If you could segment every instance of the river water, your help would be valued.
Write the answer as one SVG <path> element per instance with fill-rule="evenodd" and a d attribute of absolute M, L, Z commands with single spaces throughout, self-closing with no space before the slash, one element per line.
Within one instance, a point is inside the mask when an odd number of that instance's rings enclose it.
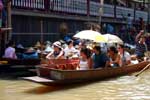
<path fill-rule="evenodd" d="M 150 70 L 148 70 L 143 73 L 140 76 L 136 77 L 133 75 L 118 77 L 116 78 L 103 81 L 100 81 L 92 83 L 83 84 L 64 86 L 46 86 L 35 83 L 29 82 L 24 80 L 7 78 L 0 78 L 0 100 L 150 100 Z"/>

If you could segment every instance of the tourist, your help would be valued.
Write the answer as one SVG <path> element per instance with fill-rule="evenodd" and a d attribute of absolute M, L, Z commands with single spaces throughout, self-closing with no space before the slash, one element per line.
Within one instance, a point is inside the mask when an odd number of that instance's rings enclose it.
<path fill-rule="evenodd" d="M 118 53 L 117 49 L 113 46 L 111 46 L 110 48 L 109 46 L 108 52 L 108 56 L 110 60 L 110 66 L 113 67 L 118 67 L 119 66 L 119 62 L 117 58 L 118 58 Z"/>
<path fill-rule="evenodd" d="M 30 46 L 24 54 L 23 52 L 23 59 L 38 59 L 39 58 L 38 53 L 36 50 L 31 47 Z"/>
<path fill-rule="evenodd" d="M 128 13 L 127 20 L 127 29 L 130 30 L 131 30 L 131 29 L 133 25 L 133 18 L 130 13 Z"/>
<path fill-rule="evenodd" d="M 91 51 L 90 50 L 86 48 L 82 48 L 80 52 L 80 56 L 81 56 L 80 60 L 79 65 L 77 68 L 77 70 L 86 70 L 91 69 L 93 64 L 92 65 Z"/>
<path fill-rule="evenodd" d="M 16 54 L 18 59 L 22 59 L 23 57 L 23 53 L 24 53 L 26 49 L 24 48 L 22 44 L 18 44 L 16 47 Z"/>
<path fill-rule="evenodd" d="M 131 63 L 131 58 L 130 54 L 126 51 L 125 50 L 124 45 L 120 44 L 118 46 L 118 58 L 117 58 L 119 62 L 119 66 L 122 66 L 127 65 Z"/>
<path fill-rule="evenodd" d="M 138 35 L 137 35 L 135 40 L 136 44 L 135 52 L 135 56 L 140 59 L 145 56 L 144 55 L 144 54 L 147 50 L 148 52 L 148 47 L 146 43 L 146 37 L 144 35 L 144 30 L 141 30 Z"/>
<path fill-rule="evenodd" d="M 101 52 L 101 50 L 100 46 L 95 46 L 93 49 L 93 54 L 94 52 L 92 59 L 93 57 L 93 67 L 96 68 L 102 68 L 110 66 L 109 65 L 109 59 L 106 54 Z"/>
<path fill-rule="evenodd" d="M 7 48 L 5 50 L 4 58 L 8 58 L 17 59 L 16 52 L 15 47 L 14 49 L 15 44 L 14 41 L 9 41 L 7 45 Z"/>
<path fill-rule="evenodd" d="M 57 41 L 53 43 L 53 48 L 54 50 L 47 55 L 46 58 L 49 59 L 63 59 L 64 57 L 64 52 L 61 46 L 61 43 L 58 41 Z"/>
<path fill-rule="evenodd" d="M 74 44 L 73 40 L 69 40 L 67 43 L 68 46 L 64 49 L 64 53 L 66 54 L 64 54 L 66 58 L 71 58 L 76 52 L 77 54 L 77 50 L 75 49 L 73 44 Z"/>

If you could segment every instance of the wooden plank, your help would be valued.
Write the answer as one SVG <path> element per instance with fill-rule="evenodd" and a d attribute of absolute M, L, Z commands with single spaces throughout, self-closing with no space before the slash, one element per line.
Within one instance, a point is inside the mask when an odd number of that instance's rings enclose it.
<path fill-rule="evenodd" d="M 41 82 L 43 83 L 47 82 L 45 83 L 50 82 L 54 82 L 54 80 L 52 80 L 44 78 L 37 76 L 34 76 L 30 77 L 22 77 L 22 79 L 29 80 L 34 82 L 41 83 Z"/>

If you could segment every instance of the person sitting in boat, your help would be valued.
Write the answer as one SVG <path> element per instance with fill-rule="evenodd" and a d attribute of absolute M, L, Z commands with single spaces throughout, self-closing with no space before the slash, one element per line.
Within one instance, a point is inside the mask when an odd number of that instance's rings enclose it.
<path fill-rule="evenodd" d="M 125 51 L 124 45 L 123 44 L 119 44 L 118 47 L 118 57 L 117 58 L 119 62 L 119 66 L 122 66 L 127 65 L 131 63 L 131 57 L 129 53 L 130 52 Z"/>
<path fill-rule="evenodd" d="M 92 55 L 93 61 L 93 65 L 94 69 L 97 68 L 101 68 L 110 66 L 109 65 L 109 60 L 108 56 L 104 53 L 101 52 L 101 47 L 99 46 L 94 46 L 93 51 L 93 57 Z"/>
<path fill-rule="evenodd" d="M 135 40 L 136 42 L 135 55 L 135 56 L 140 59 L 145 56 L 144 55 L 144 54 L 147 50 L 148 52 L 148 47 L 146 43 L 146 37 L 144 36 L 144 32 L 142 29 L 138 35 L 137 35 Z"/>
<path fill-rule="evenodd" d="M 25 53 L 23 53 L 23 58 L 21 59 L 38 59 L 39 58 L 38 53 L 39 52 L 35 52 L 37 51 L 31 47 L 30 48 L 29 47 Z"/>
<path fill-rule="evenodd" d="M 91 51 L 90 50 L 86 48 L 82 48 L 80 52 L 80 56 L 81 56 L 80 60 L 79 65 L 77 68 L 77 70 L 86 70 L 91 69 L 93 64 L 92 65 Z"/>
<path fill-rule="evenodd" d="M 53 43 L 53 48 L 54 50 L 47 55 L 46 58 L 49 59 L 63 59 L 64 57 L 64 52 L 61 46 L 61 43 L 58 41 L 57 41 Z"/>
<path fill-rule="evenodd" d="M 18 59 L 22 59 L 23 58 L 23 54 L 26 50 L 23 46 L 22 44 L 18 44 L 16 47 L 16 54 Z"/>
<path fill-rule="evenodd" d="M 109 46 L 108 52 L 108 56 L 110 60 L 110 66 L 113 67 L 118 67 L 119 65 L 118 58 L 117 60 L 118 56 L 118 52 L 116 48 L 117 47 L 112 46 L 110 48 Z"/>
<path fill-rule="evenodd" d="M 7 58 L 17 59 L 16 52 L 15 47 L 14 49 L 15 45 L 14 41 L 10 40 L 7 45 L 7 48 L 5 50 L 4 56 L 2 57 Z"/>
<path fill-rule="evenodd" d="M 73 43 L 74 43 L 73 40 L 69 40 L 67 43 L 68 46 L 64 49 L 64 53 L 66 54 L 64 54 L 66 58 L 70 58 L 74 55 L 75 55 L 76 52 L 77 54 L 77 50 L 74 48 Z"/>

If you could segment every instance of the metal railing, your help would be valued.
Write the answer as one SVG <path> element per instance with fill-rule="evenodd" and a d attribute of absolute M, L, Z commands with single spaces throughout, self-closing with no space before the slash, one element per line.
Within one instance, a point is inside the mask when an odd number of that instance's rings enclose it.
<path fill-rule="evenodd" d="M 56 12 L 61 12 L 71 14 L 69 13 L 77 15 L 78 14 L 87 16 L 88 15 L 87 12 L 88 12 L 87 0 L 12 0 L 12 7 L 22 9 L 31 9 L 42 10 L 46 10 Z M 117 6 L 116 9 L 116 17 L 119 18 L 127 17 L 127 14 L 130 13 L 133 18 L 134 16 L 134 9 L 130 8 L 122 7 Z M 90 16 L 99 16 L 99 13 L 100 3 L 92 1 L 90 1 Z M 114 17 L 114 6 L 112 5 L 104 4 L 103 7 L 103 16 L 108 17 Z M 141 17 L 145 20 L 143 21 L 147 21 L 148 17 L 148 12 L 140 11 L 136 10 L 135 15 L 136 20 L 137 18 Z"/>
<path fill-rule="evenodd" d="M 44 0 L 12 0 L 12 6 L 17 8 L 21 8 L 32 9 L 44 9 Z"/>

